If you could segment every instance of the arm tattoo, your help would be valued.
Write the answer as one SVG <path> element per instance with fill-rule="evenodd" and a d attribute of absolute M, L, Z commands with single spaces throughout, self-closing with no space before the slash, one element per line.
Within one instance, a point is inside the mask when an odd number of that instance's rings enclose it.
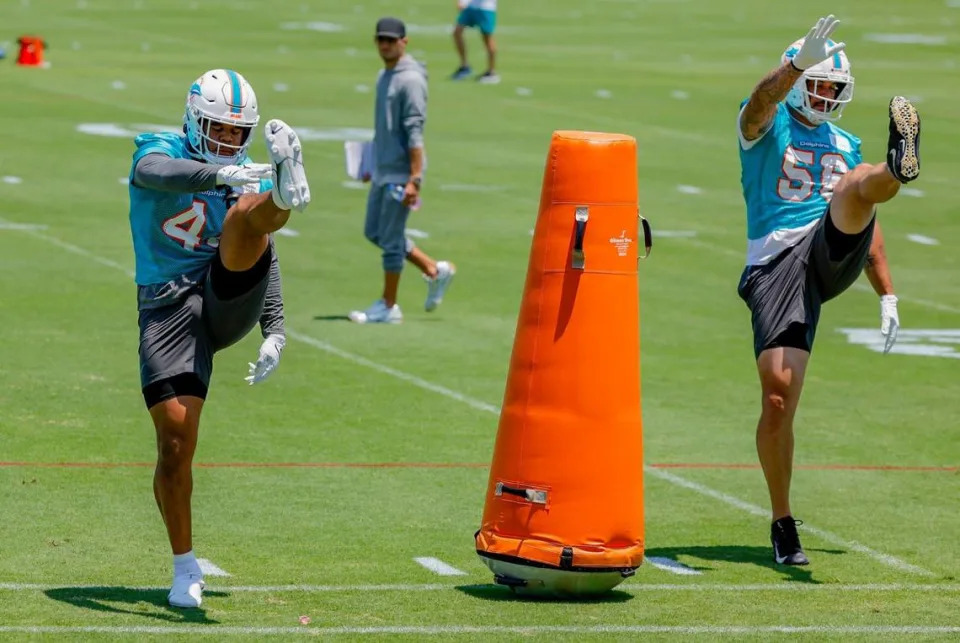
<path fill-rule="evenodd" d="M 788 62 L 767 74 L 756 86 L 743 110 L 740 123 L 741 132 L 747 140 L 755 140 L 768 127 L 775 114 L 777 104 L 785 98 L 790 89 L 802 73 Z"/>

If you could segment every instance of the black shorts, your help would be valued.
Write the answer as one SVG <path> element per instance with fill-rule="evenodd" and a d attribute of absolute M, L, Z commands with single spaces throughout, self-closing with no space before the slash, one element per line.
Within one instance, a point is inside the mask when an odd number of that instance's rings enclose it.
<path fill-rule="evenodd" d="M 176 303 L 158 308 L 141 310 L 139 314 L 140 340 L 140 371 L 143 394 L 148 408 L 163 400 L 179 395 L 192 395 L 205 398 L 212 374 L 214 353 L 244 338 L 259 320 L 263 312 L 273 248 L 269 247 L 254 267 L 245 272 L 228 273 L 223 267 L 217 254 L 205 279 Z"/>
<path fill-rule="evenodd" d="M 868 255 L 873 233 L 875 219 L 858 235 L 845 235 L 838 232 L 829 221 L 829 209 L 812 230 L 796 245 L 784 251 L 768 264 L 747 266 L 742 274 L 737 292 L 751 310 L 755 353 L 757 357 L 764 350 L 778 346 L 788 346 L 810 351 L 813 345 L 822 304 L 839 295 L 852 285 L 860 275 Z"/>

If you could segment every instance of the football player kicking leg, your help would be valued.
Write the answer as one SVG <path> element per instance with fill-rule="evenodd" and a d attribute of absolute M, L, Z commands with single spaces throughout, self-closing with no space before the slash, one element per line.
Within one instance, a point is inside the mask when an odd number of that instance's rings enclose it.
<path fill-rule="evenodd" d="M 188 95 L 184 136 L 165 134 L 139 136 L 131 176 L 131 220 L 136 258 L 141 337 L 140 354 L 143 395 L 155 427 L 158 453 L 153 488 L 173 552 L 174 572 L 168 602 L 175 607 L 199 607 L 202 602 L 203 575 L 192 549 L 192 462 L 197 443 L 199 424 L 216 352 L 242 339 L 259 321 L 265 340 L 247 382 L 260 382 L 275 369 L 285 342 L 278 262 L 270 234 L 285 225 L 291 209 L 302 210 L 310 200 L 297 136 L 283 121 L 268 121 L 265 130 L 271 165 L 251 164 L 245 154 L 252 129 L 259 119 L 253 88 L 236 72 L 213 69 L 195 82 Z"/>
<path fill-rule="evenodd" d="M 738 291 L 751 310 L 758 372 L 762 390 L 761 413 L 756 432 L 756 446 L 770 495 L 772 514 L 771 539 L 777 564 L 807 565 L 789 502 L 794 446 L 793 423 L 822 305 L 846 290 L 864 270 L 881 299 L 881 333 L 886 336 L 886 351 L 894 344 L 899 321 L 879 226 L 875 222 L 876 205 L 894 197 L 902 184 L 917 178 L 919 171 L 919 116 L 903 97 L 895 97 L 890 104 L 890 137 L 886 164 L 862 164 L 859 139 L 833 124 L 853 95 L 853 80 L 843 45 L 829 39 L 839 21 L 831 15 L 818 21 L 805 38 L 794 43 L 784 54 L 780 65 L 763 78 L 743 105 L 740 116 L 740 150 L 748 224 L 748 260 Z"/>

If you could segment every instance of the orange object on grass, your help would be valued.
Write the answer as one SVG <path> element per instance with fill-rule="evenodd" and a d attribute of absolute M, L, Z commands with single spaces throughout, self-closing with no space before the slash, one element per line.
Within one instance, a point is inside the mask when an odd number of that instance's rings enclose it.
<path fill-rule="evenodd" d="M 609 590 L 641 564 L 644 552 L 642 434 L 639 361 L 638 208 L 636 141 L 630 136 L 592 132 L 560 131 L 554 132 L 545 169 L 541 197 L 487 491 L 481 529 L 476 534 L 476 550 L 501 583 L 532 593 L 587 594 Z"/>
<path fill-rule="evenodd" d="M 22 36 L 17 40 L 20 47 L 17 62 L 18 65 L 29 66 L 41 66 L 43 63 L 43 58 L 45 43 L 42 38 L 34 36 Z"/>

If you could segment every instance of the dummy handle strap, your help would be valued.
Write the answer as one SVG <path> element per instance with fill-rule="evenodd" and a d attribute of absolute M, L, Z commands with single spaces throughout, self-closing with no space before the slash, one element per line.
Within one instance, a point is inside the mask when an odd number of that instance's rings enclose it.
<path fill-rule="evenodd" d="M 586 206 L 577 206 L 575 210 L 575 237 L 571 263 L 573 270 L 584 270 L 585 258 L 583 248 L 583 242 L 586 228 L 589 216 L 589 208 Z"/>
<path fill-rule="evenodd" d="M 638 217 L 640 221 L 644 237 L 644 242 L 645 254 L 638 258 L 645 259 L 649 256 L 652 249 L 653 242 L 651 225 L 643 216 L 638 213 Z"/>
<path fill-rule="evenodd" d="M 516 496 L 535 504 L 541 504 L 545 505 L 547 502 L 547 491 L 536 489 L 510 486 L 498 481 L 495 488 L 495 496 L 501 496 L 505 494 Z"/>

